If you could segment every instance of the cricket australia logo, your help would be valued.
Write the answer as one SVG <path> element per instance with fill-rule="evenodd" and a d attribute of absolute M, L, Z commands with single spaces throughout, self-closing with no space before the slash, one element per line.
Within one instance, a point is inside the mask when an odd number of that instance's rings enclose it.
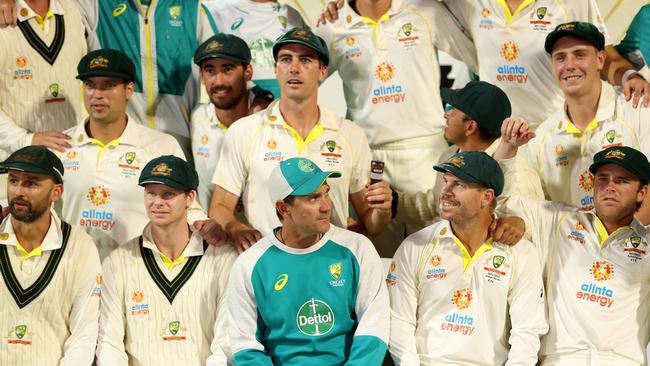
<path fill-rule="evenodd" d="M 341 262 L 329 265 L 328 269 L 331 276 L 332 280 L 329 282 L 331 286 L 336 287 L 340 287 L 345 285 L 345 279 L 341 279 L 343 268 L 342 264 Z"/>
<path fill-rule="evenodd" d="M 329 305 L 323 301 L 314 299 L 312 298 L 301 306 L 296 316 L 296 324 L 299 330 L 304 334 L 310 336 L 320 336 L 329 333 L 332 329 L 335 323 L 335 317 L 333 312 Z"/>

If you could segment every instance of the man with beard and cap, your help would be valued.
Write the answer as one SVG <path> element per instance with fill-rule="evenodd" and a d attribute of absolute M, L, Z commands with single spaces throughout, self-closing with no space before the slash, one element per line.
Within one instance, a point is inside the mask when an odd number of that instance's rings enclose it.
<path fill-rule="evenodd" d="M 247 83 L 252 79 L 253 69 L 251 62 L 251 53 L 248 46 L 244 40 L 234 35 L 221 33 L 211 37 L 199 46 L 194 55 L 194 63 L 200 67 L 200 76 L 211 102 L 199 105 L 194 111 L 191 118 L 191 135 L 192 151 L 195 167 L 199 175 L 198 200 L 203 207 L 209 207 L 214 186 L 211 181 L 218 162 L 223 139 L 228 128 L 237 120 L 265 108 L 272 100 L 270 93 L 258 87 L 247 89 Z"/>
<path fill-rule="evenodd" d="M 3 331 L 3 339 L 0 343 L 0 364 L 4 365 L 89 366 L 93 363 L 93 357 L 98 334 L 99 304 L 102 280 L 99 256 L 92 240 L 84 230 L 62 221 L 51 208 L 52 203 L 59 201 L 63 193 L 63 165 L 56 155 L 42 146 L 28 146 L 14 152 L 0 166 L 1 171 L 8 174 L 8 194 L 10 205 L 10 214 L 0 223 L 0 278 L 0 327 Z"/>

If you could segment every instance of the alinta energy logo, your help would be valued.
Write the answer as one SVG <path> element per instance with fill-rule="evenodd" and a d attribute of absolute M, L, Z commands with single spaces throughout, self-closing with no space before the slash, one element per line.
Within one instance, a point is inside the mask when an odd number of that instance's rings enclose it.
<path fill-rule="evenodd" d="M 112 212 L 99 209 L 108 203 L 111 195 L 109 190 L 105 187 L 101 185 L 97 185 L 89 188 L 86 198 L 98 209 L 93 208 L 85 210 L 82 210 L 79 224 L 83 226 L 95 228 L 103 230 L 111 230 L 115 223 Z"/>
<path fill-rule="evenodd" d="M 296 317 L 296 324 L 299 330 L 304 334 L 310 336 L 321 336 L 330 332 L 335 324 L 335 317 L 334 313 L 329 305 L 323 301 L 312 298 L 303 304 L 298 311 Z"/>
<path fill-rule="evenodd" d="M 472 334 L 475 328 L 474 325 L 474 317 L 469 315 L 457 312 L 453 312 L 445 315 L 444 320 L 441 325 L 441 330 L 457 333 L 468 336 Z M 453 292 L 452 297 L 452 302 L 460 312 L 464 311 L 471 306 L 472 298 L 472 293 L 467 287 Z"/>
<path fill-rule="evenodd" d="M 597 304 L 603 307 L 610 308 L 614 301 L 614 290 L 606 286 L 604 282 L 611 280 L 614 274 L 614 265 L 604 260 L 594 262 L 589 268 L 589 272 L 596 282 L 586 282 L 582 284 L 576 294 L 576 298 Z"/>
<path fill-rule="evenodd" d="M 389 83 L 396 75 L 397 68 L 391 63 L 387 61 L 383 61 L 376 65 L 374 73 L 375 78 L 383 84 L 374 89 L 372 93 L 372 104 L 397 103 L 404 102 L 406 93 L 403 90 L 402 84 L 394 83 Z"/>
<path fill-rule="evenodd" d="M 526 84 L 528 77 L 525 67 L 515 62 L 519 59 L 521 49 L 516 41 L 505 41 L 500 48 L 500 54 L 507 63 L 497 67 L 496 81 L 520 84 Z"/>
<path fill-rule="evenodd" d="M 584 191 L 589 193 L 580 199 L 581 209 L 585 210 L 589 210 L 593 208 L 594 199 L 592 193 L 594 182 L 594 175 L 588 170 L 586 170 L 578 176 L 578 184 Z"/>

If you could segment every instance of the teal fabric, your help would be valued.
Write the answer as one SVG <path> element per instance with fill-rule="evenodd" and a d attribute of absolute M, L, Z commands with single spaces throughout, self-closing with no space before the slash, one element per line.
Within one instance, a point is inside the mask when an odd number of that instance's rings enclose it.
<path fill-rule="evenodd" d="M 616 47 L 619 53 L 630 60 L 637 70 L 641 68 L 647 63 L 650 58 L 650 4 L 642 7 L 631 22 L 625 37 Z"/>
<path fill-rule="evenodd" d="M 239 366 L 251 365 L 326 366 L 347 364 L 354 365 L 380 365 L 387 346 L 378 338 L 369 336 L 353 337 L 358 321 L 355 309 L 358 291 L 360 268 L 357 259 L 349 249 L 330 240 L 317 250 L 307 254 L 294 254 L 285 252 L 273 245 L 260 257 L 250 276 L 258 310 L 257 340 L 266 347 L 266 352 L 243 350 L 234 355 L 235 363 Z M 358 359 L 347 363 L 352 353 L 358 353 Z"/>
<path fill-rule="evenodd" d="M 135 4 L 131 1 L 117 0 L 103 0 L 98 2 L 98 15 L 97 36 L 103 48 L 111 48 L 119 50 L 126 54 L 134 63 L 136 72 L 135 89 L 136 92 L 142 92 L 142 75 L 143 71 L 141 67 L 140 56 L 141 52 L 140 47 L 139 35 L 141 32 L 139 25 L 139 10 Z"/>
<path fill-rule="evenodd" d="M 277 79 L 257 79 L 252 82 L 261 88 L 269 91 L 274 95 L 272 96 L 276 99 L 280 97 L 280 88 Z"/>
<path fill-rule="evenodd" d="M 152 18 L 148 22 L 155 22 L 155 32 L 151 26 L 151 39 L 155 44 L 154 66 L 158 81 L 158 90 L 160 94 L 183 95 L 187 82 L 191 75 L 192 65 L 192 56 L 198 44 L 197 33 L 198 12 L 200 8 L 197 2 L 193 0 L 161 0 L 154 3 Z M 142 70 L 142 62 L 141 55 L 146 54 L 146 49 L 141 49 L 140 36 L 144 29 L 140 29 L 138 5 L 134 1 L 116 0 L 100 0 L 99 5 L 99 19 L 97 27 L 97 35 L 102 48 L 112 48 L 120 50 L 127 54 L 135 63 L 137 79 L 135 83 L 136 92 L 142 92 L 144 80 L 146 70 Z M 127 7 L 124 11 L 120 12 L 121 7 Z"/>

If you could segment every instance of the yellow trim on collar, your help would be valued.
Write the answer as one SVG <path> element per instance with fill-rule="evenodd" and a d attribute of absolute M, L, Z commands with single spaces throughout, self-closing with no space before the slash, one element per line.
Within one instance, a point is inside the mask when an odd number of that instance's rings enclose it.
<path fill-rule="evenodd" d="M 514 13 L 511 13 L 509 8 L 505 0 L 497 0 L 496 2 L 504 8 L 504 12 L 506 16 L 506 24 L 510 23 L 513 17 L 523 10 L 523 9 L 531 3 L 532 3 L 536 0 L 524 0 L 515 11 Z"/>
<path fill-rule="evenodd" d="M 390 17 L 389 13 L 385 13 L 385 14 L 381 16 L 379 20 L 376 22 L 373 20 L 369 18 L 361 16 L 360 19 L 363 23 L 371 26 L 372 27 L 373 35 L 373 39 L 376 44 L 377 40 L 377 32 L 376 34 L 377 26 L 381 23 L 387 21 Z"/>
<path fill-rule="evenodd" d="M 17 242 L 16 248 L 19 252 L 20 254 L 21 268 L 22 271 L 22 265 L 26 259 L 33 257 L 38 257 L 42 256 L 42 245 L 40 245 L 34 249 L 32 251 L 28 252 L 26 250 L 21 244 Z"/>
<path fill-rule="evenodd" d="M 582 136 L 583 132 L 578 129 L 571 121 L 567 121 L 567 124 L 565 130 L 566 133 L 570 133 L 580 137 Z M 598 122 L 596 118 L 594 118 L 588 125 L 585 130 L 584 133 L 588 132 L 597 128 L 598 126 Z"/>
<path fill-rule="evenodd" d="M 482 254 L 488 250 L 492 249 L 493 245 L 493 240 L 491 237 L 485 242 L 480 246 L 473 256 L 470 256 L 466 248 L 460 240 L 454 235 L 452 238 L 455 244 L 460 248 L 461 254 L 463 261 L 464 266 L 463 267 L 463 271 L 466 271 L 469 266 L 474 263 L 477 259 L 481 257 Z"/>
<path fill-rule="evenodd" d="M 177 258 L 173 260 L 171 259 L 161 252 L 159 253 L 161 260 L 162 260 L 164 265 L 170 270 L 174 267 L 176 266 L 184 263 L 186 259 L 184 255 L 182 255 Z"/>
<path fill-rule="evenodd" d="M 319 122 L 316 125 L 310 132 L 307 137 L 303 140 L 299 133 L 291 126 L 284 122 L 283 126 L 292 136 L 296 143 L 298 148 L 298 153 L 300 153 L 307 145 L 315 140 L 319 137 L 325 132 L 319 120 Z"/>
<path fill-rule="evenodd" d="M 47 20 L 48 20 L 54 16 L 54 14 L 49 8 L 44 18 L 37 14 L 34 17 L 37 23 L 42 30 L 45 30 L 45 25 Z"/>

